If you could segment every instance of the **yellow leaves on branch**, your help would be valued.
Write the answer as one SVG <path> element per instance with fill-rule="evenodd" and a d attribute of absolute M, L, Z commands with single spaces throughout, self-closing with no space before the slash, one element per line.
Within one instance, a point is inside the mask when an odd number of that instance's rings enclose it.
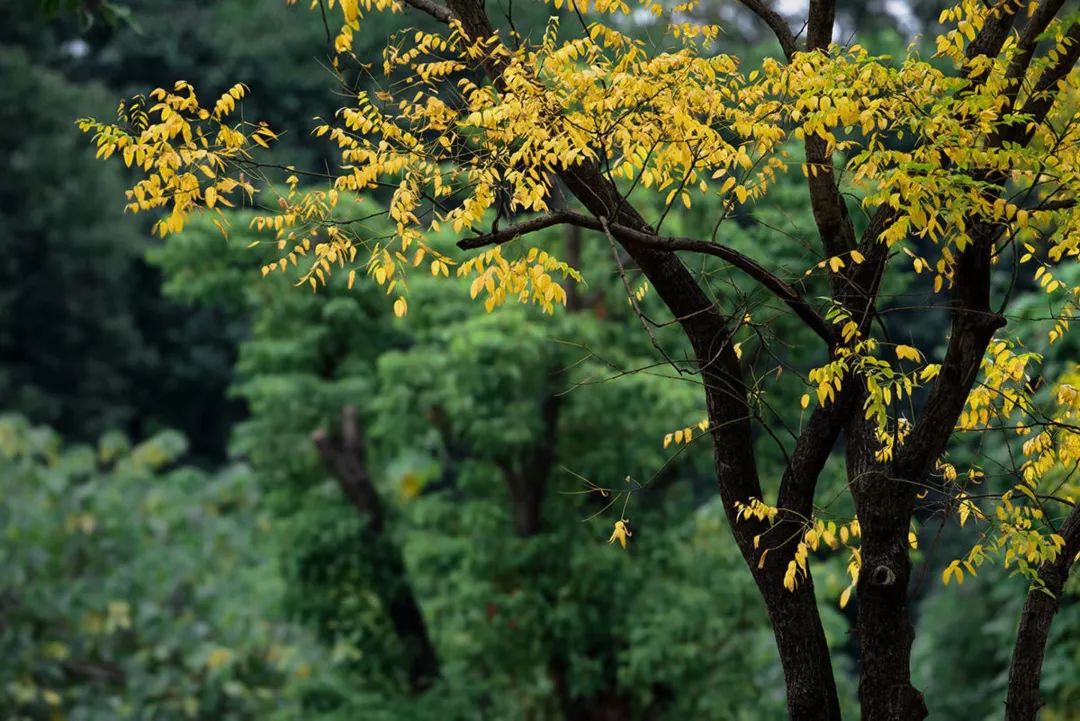
<path fill-rule="evenodd" d="M 694 428 L 688 425 L 687 427 L 665 434 L 663 441 L 663 447 L 668 448 L 673 442 L 675 445 L 688 444 L 695 439 Z M 699 432 L 699 436 L 707 431 L 709 427 L 709 423 L 708 418 L 704 418 L 695 425 Z"/>
<path fill-rule="evenodd" d="M 1024 460 L 1020 467 L 1021 480 L 997 499 L 991 514 L 964 490 L 958 490 L 952 501 L 961 526 L 971 521 L 986 525 L 980 540 L 964 557 L 952 561 L 942 572 L 942 583 L 963 583 L 966 576 L 976 575 L 979 567 L 991 557 L 999 558 L 1006 569 L 1013 568 L 1037 584 L 1037 569 L 1042 564 L 1056 559 L 1065 542 L 1046 518 L 1045 502 L 1055 502 L 1041 489 L 1046 478 L 1055 479 L 1052 494 L 1061 494 L 1069 504 L 1074 502 L 1077 486 L 1068 482 L 1070 472 L 1080 459 L 1080 435 L 1073 430 L 1080 415 L 1080 399 L 1074 383 L 1080 379 L 1080 366 L 1074 366 L 1057 383 L 1052 401 L 1056 409 L 1044 408 L 1036 414 L 1033 404 L 1029 366 L 1040 359 L 1034 353 L 1015 353 L 1014 344 L 996 340 L 990 347 L 983 363 L 983 383 L 976 388 L 960 421 L 970 427 L 988 427 L 994 419 L 1005 428 L 1012 428 L 1025 440 L 1020 447 Z M 1040 429 L 1012 417 L 1052 417 L 1052 422 Z M 944 474 L 946 482 L 955 482 L 956 474 L 952 468 L 952 475 Z"/>
<path fill-rule="evenodd" d="M 246 86 L 237 84 L 228 89 L 215 103 L 212 111 L 202 107 L 192 85 L 179 80 L 170 91 L 159 88 L 150 93 L 150 99 L 139 97 L 118 106 L 118 124 L 108 124 L 83 118 L 76 124 L 84 132 L 93 134 L 98 157 L 104 159 L 118 152 L 127 167 L 138 169 L 145 176 L 126 192 L 128 211 L 137 212 L 158 209 L 168 213 L 154 224 L 153 231 L 160 236 L 180 232 L 193 210 L 212 209 L 224 220 L 220 207 L 233 207 L 241 193 L 250 199 L 257 191 L 243 173 L 236 172 L 237 163 L 250 158 L 250 142 L 264 149 L 277 135 L 263 124 L 237 123 L 230 125 L 226 121 L 246 92 Z"/>
<path fill-rule="evenodd" d="M 446 225 L 458 233 L 479 228 L 492 211 L 543 212 L 549 208 L 555 174 L 603 154 L 605 170 L 624 192 L 636 187 L 659 194 L 668 203 L 692 207 L 697 196 L 717 195 L 729 208 L 761 200 L 790 163 L 791 141 L 812 136 L 824 140 L 827 153 L 846 152 L 842 183 L 869 208 L 887 206 L 896 212 L 880 239 L 892 247 L 912 237 L 930 240 L 939 257 L 911 256 L 916 272 L 932 272 L 936 292 L 951 286 L 956 254 L 969 244 L 970 221 L 1000 224 L 1031 249 L 1041 286 L 1054 295 L 1068 286 L 1049 266 L 1080 252 L 1080 218 L 1075 207 L 1037 205 L 1041 197 L 1075 197 L 1080 189 L 1074 168 L 1080 128 L 1065 113 L 1073 112 L 1067 103 L 1035 127 L 1031 144 L 996 149 L 985 141 L 1007 124 L 1021 122 L 998 103 L 1010 61 L 1018 50 L 1010 37 L 1000 58 L 967 62 L 963 51 L 990 11 L 979 0 L 965 0 L 942 16 L 952 27 L 939 40 L 939 52 L 983 78 L 977 86 L 911 51 L 900 60 L 872 55 L 858 45 L 795 55 L 790 63 L 768 58 L 746 73 L 738 57 L 711 50 L 719 29 L 676 21 L 697 4 L 693 0 L 666 7 L 653 0 L 550 0 L 552 6 L 590 13 L 584 35 L 561 37 L 555 13 L 540 39 L 511 48 L 497 37 L 468 38 L 454 19 L 443 32 L 407 31 L 392 37 L 383 55 L 384 87 L 364 91 L 314 132 L 337 145 L 342 161 L 330 181 L 333 191 L 360 194 L 382 186 L 395 188 L 388 212 L 395 225 L 396 244 L 309 235 L 304 228 L 328 222 L 301 198 L 291 199 L 288 211 L 263 226 L 279 234 L 293 221 L 296 235 L 285 234 L 284 261 L 305 236 L 313 250 L 326 241 L 334 258 L 357 246 L 390 252 L 394 274 L 384 257 L 377 264 L 389 284 L 403 281 L 410 261 L 400 257 L 424 250 L 436 275 L 449 260 L 435 256 L 426 238 Z M 192 209 L 229 207 L 238 192 L 254 193 L 250 178 L 223 168 L 247 157 L 248 147 L 266 147 L 274 138 L 272 131 L 224 124 L 246 91 L 242 84 L 231 87 L 208 110 L 200 107 L 189 85 L 180 82 L 171 92 L 160 91 L 143 131 L 85 121 L 84 129 L 96 133 L 102 157 L 121 151 L 126 162 L 149 173 L 129 197 L 136 209 L 162 208 L 172 212 L 158 222 L 157 233 L 177 232 Z M 635 6 L 673 19 L 666 27 L 678 42 L 653 52 L 606 16 L 631 13 Z M 366 13 L 403 9 L 396 0 L 332 0 L 326 5 L 340 20 L 336 51 L 347 54 Z M 1054 54 L 1067 50 L 1061 21 L 1047 28 L 1053 51 L 1032 59 L 1032 74 L 1044 73 Z M 998 197 L 972 178 L 992 170 L 1008 171 L 1008 192 Z M 500 68 L 500 83 L 480 83 L 466 71 L 482 61 Z M 834 275 L 864 261 L 858 250 L 822 262 Z M 304 283 L 320 285 L 334 263 L 312 268 Z M 526 296 L 549 309 L 560 293 L 555 289 Z M 806 175 L 836 174 L 830 163 L 803 164 Z M 1067 331 L 1067 318 L 1050 333 L 1055 341 Z M 825 385 L 819 384 L 820 403 L 832 397 Z"/>
<path fill-rule="evenodd" d="M 753 543 L 754 549 L 760 551 L 758 558 L 758 568 L 764 568 L 770 553 L 780 553 L 785 549 L 794 548 L 786 565 L 782 583 L 787 590 L 794 591 L 801 580 L 809 576 L 809 553 L 827 549 L 835 551 L 844 548 L 850 553 L 847 571 L 851 580 L 850 584 L 842 593 L 839 600 L 841 608 L 846 606 L 857 584 L 861 563 L 860 551 L 856 542 L 861 536 L 861 527 L 857 518 L 841 523 L 820 518 L 806 519 L 767 504 L 756 498 L 751 498 L 748 503 L 735 502 L 736 523 L 755 520 L 768 526 L 766 530 L 754 536 Z M 768 545 L 770 531 L 775 527 L 781 514 L 801 524 L 801 529 L 794 536 L 789 528 L 776 535 L 775 545 Z M 917 548 L 917 538 L 913 528 L 909 535 L 909 542 L 912 548 Z"/>
<path fill-rule="evenodd" d="M 534 247 L 529 250 L 525 257 L 512 260 L 504 258 L 500 247 L 497 246 L 466 261 L 458 268 L 457 276 L 475 275 L 470 287 L 470 297 L 475 298 L 482 292 L 487 295 L 483 305 L 488 312 L 501 305 L 509 298 L 515 298 L 524 303 L 537 303 L 546 314 L 553 312 L 555 304 L 566 304 L 566 291 L 552 274 L 560 274 L 561 278 L 579 282 L 583 279 L 577 271 L 547 252 Z"/>
<path fill-rule="evenodd" d="M 900 344 L 898 344 L 894 349 L 897 358 L 903 360 L 910 360 L 916 362 L 922 361 L 922 355 L 919 350 L 911 346 Z"/>

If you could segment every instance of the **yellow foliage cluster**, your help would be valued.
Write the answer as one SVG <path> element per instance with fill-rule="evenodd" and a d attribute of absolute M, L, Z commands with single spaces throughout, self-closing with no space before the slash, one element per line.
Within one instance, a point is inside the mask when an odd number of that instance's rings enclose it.
<path fill-rule="evenodd" d="M 890 219 L 879 239 L 918 273 L 929 273 L 935 294 L 951 289 L 959 260 L 978 225 L 1003 230 L 991 263 L 1013 258 L 1047 294 L 1054 311 L 1050 343 L 1065 337 L 1080 299 L 1063 267 L 1080 253 L 1080 177 L 1077 70 L 1044 88 L 1040 82 L 1067 47 L 1063 20 L 1053 20 L 1043 35 L 1049 51 L 1032 58 L 1026 83 L 1013 89 L 1008 67 L 1020 51 L 1013 33 L 996 57 L 967 58 L 968 47 L 998 4 L 964 0 L 941 14 L 935 57 L 923 58 L 914 44 L 899 58 L 873 55 L 858 44 L 767 59 L 749 72 L 737 56 L 715 51 L 717 26 L 683 22 L 696 0 L 667 7 L 653 0 L 548 0 L 555 11 L 567 8 L 583 17 L 582 33 L 561 33 L 556 13 L 539 39 L 469 38 L 452 16 L 442 32 L 408 31 L 393 35 L 383 53 L 381 86 L 353 94 L 332 119 L 320 120 L 313 134 L 334 144 L 341 161 L 313 187 L 300 187 L 296 168 L 283 168 L 285 191 L 275 190 L 277 206 L 256 216 L 252 227 L 272 235 L 280 256 L 262 269 L 265 274 L 304 264 L 299 282 L 316 290 L 335 271 L 347 271 L 350 288 L 360 274 L 394 295 L 394 314 L 407 313 L 407 274 L 423 265 L 435 276 L 449 277 L 452 265 L 489 312 L 509 300 L 536 304 L 549 313 L 568 299 L 563 283 L 582 281 L 578 271 L 538 247 L 512 253 L 510 237 L 460 263 L 437 246 L 439 233 L 495 235 L 493 222 L 521 213 L 548 212 L 555 204 L 555 178 L 587 161 L 598 165 L 621 193 L 652 192 L 669 208 L 715 197 L 728 213 L 762 201 L 780 174 L 796 163 L 807 177 L 834 176 L 868 213 L 888 208 Z M 247 90 L 236 84 L 205 108 L 189 83 L 179 82 L 121 107 L 117 124 L 81 119 L 79 127 L 94 135 L 99 157 L 119 156 L 142 175 L 128 192 L 129 210 L 159 212 L 155 233 L 179 232 L 193 212 L 215 212 L 225 233 L 223 209 L 253 197 L 266 170 L 280 168 L 255 158 L 277 135 L 264 125 L 230 121 Z M 1003 429 L 1008 420 L 1024 438 L 1022 479 L 989 514 L 963 484 L 975 481 L 943 460 L 937 466 L 961 522 L 997 523 L 987 540 L 946 570 L 945 582 L 972 574 L 988 553 L 1029 566 L 1053 557 L 1058 544 L 1042 521 L 1043 482 L 1080 458 L 1080 439 L 1065 420 L 1077 414 L 1077 382 L 1058 379 L 1055 409 L 1040 409 L 1029 388 L 1037 353 L 995 340 L 958 424 L 960 430 Z M 942 367 L 914 346 L 875 339 L 869 322 L 833 305 L 825 313 L 840 338 L 825 364 L 808 372 L 803 407 L 833 403 L 844 383 L 859 383 L 865 391 L 864 414 L 877 428 L 879 461 L 889 461 L 910 430 L 903 411 L 915 390 L 936 378 Z M 388 191 L 391 234 L 365 235 L 361 223 L 339 218 L 340 198 L 378 190 Z M 328 0 L 327 7 L 341 16 L 334 51 L 346 57 L 367 12 L 403 10 L 397 0 Z M 795 589 L 811 550 L 855 532 L 804 518 L 806 525 L 784 582 Z M 652 46 L 619 30 L 632 5 L 670 18 L 669 41 Z M 852 273 L 867 260 L 859 249 L 814 260 L 809 272 Z M 1041 92 L 1064 96 L 1038 124 L 1021 110 Z M 826 162 L 803 163 L 791 150 L 807 138 L 824 145 Z M 756 500 L 737 509 L 740 517 L 773 523 L 779 511 Z M 685 444 L 709 430 L 706 422 L 666 434 L 663 446 Z M 1018 128 L 1031 142 L 990 142 Z M 475 67 L 494 68 L 497 81 L 481 82 Z M 629 531 L 617 525 L 612 539 L 624 543 Z M 858 569 L 858 549 L 852 549 L 851 568 Z M 641 302 L 648 287 L 629 294 Z M 832 162 L 843 151 L 842 173 Z"/>

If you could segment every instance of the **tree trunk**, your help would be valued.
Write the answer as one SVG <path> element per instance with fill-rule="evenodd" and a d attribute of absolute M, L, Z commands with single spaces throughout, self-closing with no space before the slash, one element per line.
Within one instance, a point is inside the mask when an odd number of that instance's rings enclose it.
<path fill-rule="evenodd" d="M 788 713 L 791 721 L 839 721 L 841 716 L 829 650 L 817 606 L 812 577 L 801 579 L 795 591 L 788 591 L 783 585 L 783 574 L 773 573 L 754 575 L 765 601 L 784 673 Z"/>
<path fill-rule="evenodd" d="M 872 422 L 857 414 L 849 424 L 847 436 L 847 477 L 854 498 L 861 531 L 861 563 L 856 594 L 857 612 L 856 628 L 860 666 L 859 696 L 863 721 L 921 721 L 928 713 L 922 694 L 911 684 L 910 657 L 915 632 L 910 619 L 908 593 L 911 568 L 908 538 L 914 498 L 910 485 L 875 460 L 875 452 L 879 446 Z"/>
<path fill-rule="evenodd" d="M 1006 707 L 1006 721 L 1034 721 L 1043 703 L 1040 693 L 1041 673 L 1046 646 L 1052 622 L 1060 605 L 1062 591 L 1070 570 L 1080 550 L 1080 504 L 1076 504 L 1060 529 L 1060 534 L 1066 541 L 1059 555 L 1053 562 L 1044 564 L 1039 570 L 1039 577 L 1044 589 L 1032 588 L 1029 592 L 1022 612 L 1010 670 Z"/>
<path fill-rule="evenodd" d="M 921 721 L 928 713 L 923 696 L 911 683 L 910 658 L 914 632 L 909 613 L 908 590 L 911 566 L 908 550 L 907 526 L 878 525 L 864 503 L 859 505 L 859 517 L 862 530 L 862 564 L 857 585 L 857 630 L 861 667 L 859 695 L 863 721 Z M 882 474 L 873 480 L 888 482 Z"/>

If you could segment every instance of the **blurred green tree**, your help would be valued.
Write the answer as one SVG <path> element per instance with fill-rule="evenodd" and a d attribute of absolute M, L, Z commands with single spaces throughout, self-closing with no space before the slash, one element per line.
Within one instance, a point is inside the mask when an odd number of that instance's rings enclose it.
<path fill-rule="evenodd" d="M 315 645 L 301 630 L 283 621 L 277 602 L 283 582 L 272 550 L 275 534 L 271 519 L 259 507 L 259 491 L 248 470 L 238 465 L 213 474 L 174 465 L 186 450 L 183 437 L 167 431 L 134 446 L 118 432 L 104 436 L 98 445 L 64 445 L 55 433 L 12 415 L 0 419 L 0 475 L 5 489 L 0 504 L 0 657 L 0 717 L 14 720 L 211 719 L 296 719 L 299 707 L 288 689 L 313 673 Z"/>
<path fill-rule="evenodd" d="M 536 312 L 518 307 L 487 316 L 469 301 L 465 283 L 418 277 L 409 286 L 416 306 L 406 319 L 395 319 L 377 288 L 348 288 L 343 276 L 319 294 L 289 291 L 290 276 L 258 277 L 263 253 L 246 248 L 257 236 L 242 230 L 249 216 L 239 215 L 225 247 L 216 228 L 202 221 L 152 253 L 173 298 L 251 315 L 253 335 L 241 345 L 235 392 L 249 402 L 251 417 L 237 427 L 232 450 L 250 459 L 279 518 L 285 541 L 289 607 L 316 628 L 354 687 L 317 682 L 305 698 L 309 708 L 341 717 L 419 718 L 438 710 L 442 718 L 474 718 L 479 708 L 490 718 L 781 718 L 784 698 L 768 690 L 780 673 L 764 617 L 753 601 L 753 585 L 737 575 L 738 552 L 722 540 L 723 512 L 711 495 L 707 448 L 692 444 L 670 461 L 661 441 L 666 432 L 704 414 L 694 386 L 651 370 L 651 345 L 643 334 L 623 332 L 633 317 L 617 277 L 580 291 L 571 313 L 541 322 Z M 605 522 L 580 523 L 623 491 L 634 491 L 635 552 L 628 558 L 603 544 Z M 826 611 L 831 639 L 844 643 L 843 624 L 835 612 Z M 583 493 L 583 480 L 612 489 L 608 498 Z M 412 603 L 422 611 L 419 630 L 401 610 Z M 573 247 L 574 236 L 552 232 L 552 243 Z"/>

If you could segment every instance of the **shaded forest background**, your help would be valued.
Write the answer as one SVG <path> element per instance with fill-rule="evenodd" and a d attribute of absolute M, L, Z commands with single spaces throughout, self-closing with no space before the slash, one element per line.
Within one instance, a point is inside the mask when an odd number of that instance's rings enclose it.
<path fill-rule="evenodd" d="M 522 306 L 487 315 L 458 282 L 412 280 L 408 318 L 395 319 L 388 298 L 363 284 L 307 294 L 284 276 L 259 277 L 263 255 L 238 210 L 228 242 L 207 223 L 160 243 L 149 240 L 147 219 L 122 213 L 123 173 L 97 161 L 73 123 L 78 116 L 109 117 L 118 100 L 183 78 L 212 96 L 238 81 L 251 87 L 243 115 L 286 132 L 273 153 L 280 162 L 318 170 L 334 157 L 307 136 L 314 115 L 330 116 L 343 102 L 325 65 L 326 32 L 318 14 L 270 0 L 221 0 L 211 3 L 130 0 L 131 23 L 81 25 L 75 14 L 44 17 L 36 2 L 17 0 L 0 6 L 0 570 L 0 712 L 5 719 L 617 719 L 772 719 L 784 716 L 782 677 L 765 614 L 728 534 L 703 443 L 664 449 L 663 436 L 704 416 L 697 386 L 665 370 L 629 307 L 618 274 L 595 275 L 552 320 Z M 961 543 L 930 516 L 920 521 L 935 531 L 916 557 L 918 608 L 915 678 L 942 719 L 999 718 L 1022 581 L 990 568 L 958 589 L 934 582 Z M 1080 609 L 1071 602 L 1057 619 L 1044 673 L 1048 720 L 1080 719 Z M 840 26 L 898 51 L 941 9 L 935 1 L 873 3 L 847 2 Z M 822 559 L 818 586 L 848 715 L 855 716 L 850 613 L 835 601 L 848 582 L 841 559 Z M 627 554 L 604 543 L 611 523 L 596 495 L 579 494 L 584 478 L 602 485 L 641 484 L 629 513 L 636 533 Z M 798 176 L 783 181 L 759 220 L 796 231 L 813 227 Z M 374 63 L 395 29 L 424 24 L 423 17 L 375 15 L 357 38 L 356 55 Z M 750 65 L 775 49 L 732 4 L 715 6 Z M 770 332 L 807 368 L 820 361 L 806 330 L 788 319 L 764 318 Z M 583 242 L 580 233 L 552 230 L 546 240 L 569 259 L 597 254 L 585 267 L 613 267 L 605 244 Z M 736 248 L 767 248 L 771 230 L 745 217 L 723 241 Z M 672 233 L 707 234 L 717 210 L 704 203 L 670 220 Z M 723 277 L 713 290 L 752 315 L 763 299 L 737 278 Z M 770 401 L 777 418 L 798 425 L 800 387 Z M 548 9 L 518 2 L 513 13 L 518 29 L 541 28 Z M 761 437 L 762 477 L 776 477 L 784 459 L 769 437 Z M 897 306 L 926 298 L 915 276 L 887 293 Z M 944 339 L 947 318 L 928 312 L 914 333 Z M 1037 322 L 1041 295 L 1030 290 L 1014 306 Z M 1046 357 L 1051 365 L 1080 357 L 1075 339 Z M 823 478 L 823 496 L 843 483 L 839 456 Z M 750 342 L 742 362 L 767 370 L 762 344 Z M 344 211 L 370 212 L 386 199 L 373 196 Z M 961 450 L 993 464 L 995 448 Z M 357 66 L 348 81 L 362 86 L 369 76 Z"/>

